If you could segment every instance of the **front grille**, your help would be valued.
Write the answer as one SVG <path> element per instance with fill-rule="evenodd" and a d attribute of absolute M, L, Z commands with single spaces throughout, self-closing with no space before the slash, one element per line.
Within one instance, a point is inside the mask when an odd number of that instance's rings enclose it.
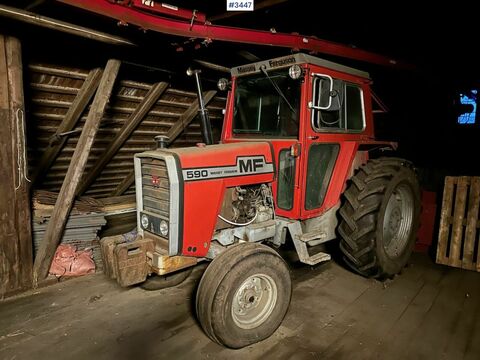
<path fill-rule="evenodd" d="M 170 186 L 167 168 L 165 161 L 160 159 L 142 158 L 141 161 L 142 186 L 143 210 L 159 216 L 169 221 L 170 203 Z"/>

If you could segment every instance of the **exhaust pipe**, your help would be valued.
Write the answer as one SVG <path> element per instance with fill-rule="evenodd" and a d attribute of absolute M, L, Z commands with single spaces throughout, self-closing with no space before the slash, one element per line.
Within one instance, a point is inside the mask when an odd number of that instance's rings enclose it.
<path fill-rule="evenodd" d="M 187 71 L 187 76 L 195 76 L 197 91 L 197 95 L 199 106 L 199 111 L 201 127 L 202 132 L 203 140 L 205 144 L 209 145 L 213 144 L 213 139 L 210 121 L 209 118 L 208 111 L 205 106 L 205 102 L 203 98 L 203 94 L 201 85 L 200 76 L 201 70 L 192 70 L 190 67 Z"/>
<path fill-rule="evenodd" d="M 156 144 L 156 149 L 164 149 L 168 147 L 169 138 L 165 135 L 158 135 L 154 137 Z"/>

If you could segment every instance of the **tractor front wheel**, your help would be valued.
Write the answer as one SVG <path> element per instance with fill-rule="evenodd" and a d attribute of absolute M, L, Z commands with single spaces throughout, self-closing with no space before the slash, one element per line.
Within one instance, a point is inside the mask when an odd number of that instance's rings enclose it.
<path fill-rule="evenodd" d="M 216 257 L 206 270 L 200 282 L 196 299 L 197 316 L 204 331 L 213 341 L 231 348 L 241 348 L 262 340 L 270 336 L 280 325 L 287 311 L 291 296 L 291 281 L 289 271 L 285 262 L 275 251 L 264 245 L 251 243 L 241 243 L 228 249 Z"/>
<path fill-rule="evenodd" d="M 340 248 L 344 255 L 345 262 L 352 268 L 362 275 L 381 279 L 388 278 L 400 272 L 407 262 L 414 246 L 419 223 L 420 209 L 420 191 L 418 181 L 410 163 L 404 160 L 395 158 L 381 158 L 368 161 L 351 179 L 351 183 L 344 195 L 345 201 L 340 210 L 341 221 L 338 230 L 341 237 Z"/>

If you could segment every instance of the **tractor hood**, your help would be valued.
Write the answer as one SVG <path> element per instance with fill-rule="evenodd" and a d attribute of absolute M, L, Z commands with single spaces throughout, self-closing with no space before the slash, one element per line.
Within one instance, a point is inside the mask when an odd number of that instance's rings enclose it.
<path fill-rule="evenodd" d="M 208 180 L 213 179 L 224 179 L 241 176 L 250 176 L 270 174 L 274 175 L 274 168 L 271 144 L 264 142 L 243 142 L 237 143 L 212 145 L 183 148 L 163 149 L 143 153 L 142 157 L 151 155 L 153 157 L 159 153 L 170 153 L 179 160 L 184 181 Z"/>
<path fill-rule="evenodd" d="M 171 256 L 179 254 L 200 257 L 205 256 L 216 225 L 226 191 L 230 188 L 258 184 L 269 184 L 274 181 L 275 175 L 271 145 L 267 142 L 244 142 L 236 143 L 170 149 L 160 149 L 135 155 L 135 161 L 138 225 L 142 229 L 140 217 L 146 215 L 154 225 L 153 232 L 158 235 L 160 230 L 160 218 L 169 221 L 170 231 L 168 236 L 169 252 Z M 155 220 L 158 225 L 155 229 Z"/>

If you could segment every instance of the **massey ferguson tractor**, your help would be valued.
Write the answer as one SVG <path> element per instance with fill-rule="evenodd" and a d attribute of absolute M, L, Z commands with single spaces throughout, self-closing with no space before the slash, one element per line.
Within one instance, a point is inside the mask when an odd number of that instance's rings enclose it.
<path fill-rule="evenodd" d="M 289 268 L 276 249 L 291 241 L 301 262 L 311 266 L 331 259 L 320 244 L 339 238 L 339 245 L 346 264 L 361 275 L 378 279 L 391 278 L 405 266 L 413 247 L 419 222 L 419 185 L 411 163 L 402 159 L 387 156 L 396 145 L 374 140 L 371 81 L 367 73 L 304 54 L 296 54 L 233 68 L 231 82 L 221 81 L 222 87 L 230 86 L 220 144 L 171 149 L 165 146 L 169 139 L 161 139 L 159 149 L 135 155 L 135 164 L 138 236 L 134 242 L 120 245 L 115 248 L 117 279 L 129 273 L 132 280 L 122 285 L 144 282 L 150 276 L 183 274 L 200 261 L 210 262 L 199 284 L 196 299 L 197 316 L 204 331 L 213 341 L 231 348 L 240 348 L 267 338 L 280 326 L 289 306 L 292 290 Z M 208 132 L 208 124 L 203 120 L 204 129 Z"/>

